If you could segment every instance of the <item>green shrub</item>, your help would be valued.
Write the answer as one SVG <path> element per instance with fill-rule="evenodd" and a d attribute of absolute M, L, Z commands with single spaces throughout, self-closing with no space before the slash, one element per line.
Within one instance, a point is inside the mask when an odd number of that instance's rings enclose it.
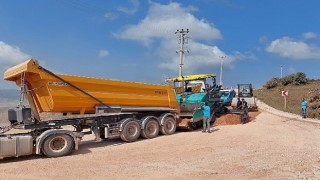
<path fill-rule="evenodd" d="M 308 81 L 308 80 L 305 73 L 299 72 L 295 74 L 294 77 L 294 82 L 293 80 L 292 84 L 297 85 L 303 85 L 307 83 Z"/>
<path fill-rule="evenodd" d="M 286 76 L 281 79 L 282 86 L 283 84 L 285 86 L 293 83 L 295 79 L 295 75 L 293 74 Z"/>
<path fill-rule="evenodd" d="M 309 80 L 308 79 L 304 73 L 300 72 L 299 72 L 295 74 L 291 74 L 280 79 L 278 78 L 273 78 L 267 81 L 263 86 L 263 87 L 267 89 L 271 89 L 280 86 L 286 86 L 291 84 L 296 85 L 302 85 L 307 84 Z"/>
<path fill-rule="evenodd" d="M 272 78 L 272 79 L 266 82 L 265 85 L 262 86 L 267 89 L 271 89 L 274 88 L 278 86 L 280 82 L 279 78 Z"/>

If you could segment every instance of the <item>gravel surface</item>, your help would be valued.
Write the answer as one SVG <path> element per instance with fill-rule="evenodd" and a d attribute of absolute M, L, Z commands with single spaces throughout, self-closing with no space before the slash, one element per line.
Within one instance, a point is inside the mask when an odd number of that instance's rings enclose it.
<path fill-rule="evenodd" d="M 74 151 L 70 156 L 55 158 L 46 158 L 42 156 L 34 156 L 15 158 L 11 158 L 0 160 L 0 179 L 130 179 L 320 179 L 320 124 L 315 120 L 303 120 L 284 113 L 274 111 L 264 104 L 259 102 L 262 111 L 251 123 L 213 127 L 214 133 L 203 133 L 199 130 L 190 132 L 186 131 L 180 131 L 170 136 L 162 136 L 149 140 L 142 140 L 132 143 L 125 143 L 118 139 L 108 140 L 99 143 L 93 142 L 94 137 L 90 135 L 85 138 L 78 151 Z"/>

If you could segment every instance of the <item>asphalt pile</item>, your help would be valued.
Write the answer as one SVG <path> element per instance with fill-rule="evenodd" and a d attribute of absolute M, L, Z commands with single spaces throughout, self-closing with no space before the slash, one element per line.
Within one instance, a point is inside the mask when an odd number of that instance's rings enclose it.
<path fill-rule="evenodd" d="M 227 115 L 223 115 L 215 120 L 214 125 L 214 126 L 225 125 L 229 125 L 242 124 L 241 120 L 240 119 L 240 115 L 238 114 L 225 114 Z M 260 114 L 262 112 L 258 111 L 253 111 L 255 112 L 249 112 L 249 121 L 246 123 L 250 122 L 256 118 L 256 116 Z"/>

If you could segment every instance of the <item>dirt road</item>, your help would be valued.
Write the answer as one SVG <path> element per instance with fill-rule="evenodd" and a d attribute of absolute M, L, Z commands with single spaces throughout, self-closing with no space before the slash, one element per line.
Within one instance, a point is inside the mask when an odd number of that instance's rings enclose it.
<path fill-rule="evenodd" d="M 132 143 L 123 143 L 119 138 L 98 143 L 93 142 L 93 136 L 89 136 L 83 143 L 78 151 L 74 151 L 71 156 L 56 158 L 46 158 L 42 156 L 33 156 L 0 160 L 0 179 L 128 179 L 278 179 L 297 178 L 320 179 L 320 125 L 315 123 L 296 121 L 263 111 L 254 121 L 243 125 L 216 126 L 214 132 L 210 134 L 198 131 L 188 132 L 179 132 L 170 136 L 162 136 L 149 140 L 142 140 Z"/>

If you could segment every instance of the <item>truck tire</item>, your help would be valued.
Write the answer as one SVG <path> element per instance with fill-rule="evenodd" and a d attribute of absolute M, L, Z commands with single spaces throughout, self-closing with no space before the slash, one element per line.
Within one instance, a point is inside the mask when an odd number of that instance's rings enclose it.
<path fill-rule="evenodd" d="M 154 120 L 155 119 L 150 119 L 146 124 L 144 129 L 141 132 L 142 137 L 146 139 L 151 139 L 157 137 L 159 133 L 159 125 L 158 121 Z"/>
<path fill-rule="evenodd" d="M 133 142 L 137 140 L 139 138 L 141 130 L 139 123 L 136 121 L 131 121 L 127 122 L 124 126 L 124 127 L 122 131 L 121 130 L 120 138 L 124 141 L 129 142 Z"/>
<path fill-rule="evenodd" d="M 43 153 L 48 157 L 58 157 L 67 155 L 71 152 L 74 147 L 74 143 L 72 137 L 66 134 L 53 134 L 49 136 L 44 140 L 44 141 L 42 149 Z"/>
<path fill-rule="evenodd" d="M 161 133 L 164 135 L 170 135 L 174 133 L 175 133 L 176 129 L 176 124 L 177 126 L 175 119 L 173 117 L 169 116 L 167 116 L 163 123 L 163 124 L 160 128 Z"/>

